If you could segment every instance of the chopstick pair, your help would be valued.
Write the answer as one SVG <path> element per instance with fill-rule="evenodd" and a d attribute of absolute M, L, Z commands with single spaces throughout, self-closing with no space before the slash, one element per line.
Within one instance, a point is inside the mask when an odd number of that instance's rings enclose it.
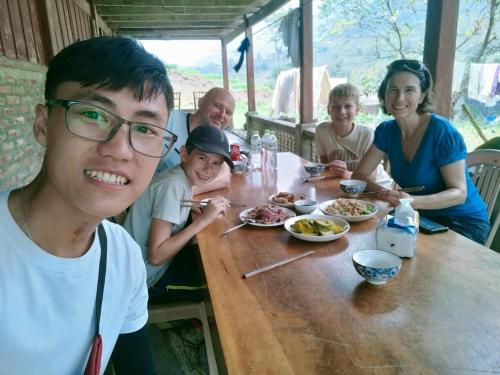
<path fill-rule="evenodd" d="M 420 191 L 425 189 L 425 186 L 413 186 L 415 187 L 411 187 L 396 189 L 396 191 L 405 192 L 407 193 Z M 378 194 L 378 190 L 377 192 L 367 192 L 358 194 L 359 197 L 376 195 Z"/>
<path fill-rule="evenodd" d="M 204 206 L 208 205 L 208 201 L 188 200 L 181 200 L 182 206 L 189 206 L 198 205 L 203 207 Z M 246 204 L 237 203 L 229 202 L 229 205 L 232 207 L 246 207 Z"/>

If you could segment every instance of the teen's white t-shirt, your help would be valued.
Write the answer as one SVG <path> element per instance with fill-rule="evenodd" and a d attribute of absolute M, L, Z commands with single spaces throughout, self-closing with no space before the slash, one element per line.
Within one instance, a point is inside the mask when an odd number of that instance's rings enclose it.
<path fill-rule="evenodd" d="M 374 130 L 366 126 L 355 124 L 352 132 L 343 138 L 338 137 L 333 129 L 331 122 L 324 122 L 317 126 L 315 134 L 315 141 L 316 153 L 318 157 L 322 156 L 326 156 L 328 161 L 341 160 L 347 162 L 353 160 L 360 160 L 373 143 L 374 135 Z M 375 182 L 387 188 L 391 188 L 392 184 L 391 179 L 380 163 L 374 172 L 372 176 Z M 357 165 L 353 164 L 348 167 L 355 167 Z"/>
<path fill-rule="evenodd" d="M 97 233 L 90 249 L 80 258 L 64 258 L 53 256 L 33 243 L 16 224 L 7 206 L 7 198 L 10 192 L 1 192 L 0 200 L 0 373 L 10 374 L 53 375 L 83 374 L 94 334 L 95 303 L 100 254 L 100 245 Z M 147 323 L 147 301 L 146 274 L 139 247 L 122 227 L 104 220 L 108 246 L 107 267 L 101 314 L 100 330 L 103 340 L 101 375 L 107 364 L 119 334 L 135 332 Z"/>

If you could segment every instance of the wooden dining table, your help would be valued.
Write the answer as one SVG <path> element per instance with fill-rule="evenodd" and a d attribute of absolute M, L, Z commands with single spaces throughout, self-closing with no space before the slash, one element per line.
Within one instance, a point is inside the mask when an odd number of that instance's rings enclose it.
<path fill-rule="evenodd" d="M 452 231 L 432 235 L 418 234 L 415 257 L 403 260 L 400 273 L 386 284 L 378 286 L 367 283 L 356 271 L 352 263 L 352 256 L 356 251 L 376 248 L 375 232 L 379 219 L 388 211 L 385 202 L 372 200 L 379 208 L 379 215 L 364 222 L 352 223 L 346 236 L 330 242 L 316 243 L 295 239 L 282 226 L 265 228 L 248 225 L 222 238 L 224 230 L 239 223 L 240 208 L 230 208 L 225 216 L 217 220 L 197 235 L 201 257 L 228 374 L 469 374 L 500 373 L 500 255 Z M 280 191 L 308 194 L 311 198 L 320 202 L 341 196 L 338 179 L 330 178 L 304 183 L 302 179 L 307 176 L 303 166 L 306 161 L 291 153 L 278 153 L 278 170 L 250 171 L 232 175 L 230 188 L 203 196 L 223 195 L 234 202 L 243 202 L 252 207 L 265 204 L 269 196 Z M 242 273 L 309 251 L 314 249 L 314 254 L 248 279 L 242 279 Z"/>

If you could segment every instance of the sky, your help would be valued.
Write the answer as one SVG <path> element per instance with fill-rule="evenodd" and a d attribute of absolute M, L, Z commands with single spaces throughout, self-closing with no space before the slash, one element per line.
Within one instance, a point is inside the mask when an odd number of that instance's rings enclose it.
<path fill-rule="evenodd" d="M 168 64 L 174 64 L 184 66 L 195 66 L 204 65 L 202 60 L 215 55 L 220 59 L 221 49 L 221 45 L 220 41 L 214 40 L 173 40 L 169 41 L 161 40 L 141 40 L 142 43 L 147 51 L 156 55 L 164 62 Z"/>

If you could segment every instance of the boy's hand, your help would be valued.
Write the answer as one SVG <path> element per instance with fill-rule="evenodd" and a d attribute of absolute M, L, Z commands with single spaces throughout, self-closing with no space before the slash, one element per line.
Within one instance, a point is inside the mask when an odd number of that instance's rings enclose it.
<path fill-rule="evenodd" d="M 327 169 L 333 172 L 333 176 L 335 177 L 344 178 L 349 178 L 349 174 L 347 170 L 347 165 L 344 161 L 340 160 L 334 160 L 334 161 L 330 163 L 327 165 Z"/>
<path fill-rule="evenodd" d="M 221 196 L 217 196 L 217 197 L 210 199 L 207 206 L 203 209 L 199 219 L 206 220 L 207 224 L 211 223 L 213 221 L 220 215 L 224 215 L 229 207 L 229 201 L 225 199 L 225 198 Z"/>

